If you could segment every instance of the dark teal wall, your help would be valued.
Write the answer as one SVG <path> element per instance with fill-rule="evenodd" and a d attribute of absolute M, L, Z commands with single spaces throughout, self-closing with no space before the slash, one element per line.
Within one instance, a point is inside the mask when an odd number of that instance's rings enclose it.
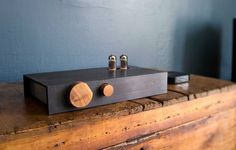
<path fill-rule="evenodd" d="M 118 55 L 125 53 L 130 57 L 130 64 L 148 67 L 153 67 L 168 70 L 172 70 L 183 71 L 200 74 L 219 77 L 225 79 L 230 79 L 231 75 L 232 31 L 232 20 L 236 15 L 236 0 L 0 0 L 0 81 L 14 81 L 23 79 L 21 74 L 37 72 L 74 69 L 81 68 L 106 66 L 107 56 L 112 53 Z"/>

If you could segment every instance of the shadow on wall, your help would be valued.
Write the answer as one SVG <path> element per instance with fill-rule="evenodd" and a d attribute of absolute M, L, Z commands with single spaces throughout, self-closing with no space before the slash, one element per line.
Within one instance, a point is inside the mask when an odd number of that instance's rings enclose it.
<path fill-rule="evenodd" d="M 196 74 L 213 77 L 217 77 L 217 79 L 220 75 L 221 49 L 221 31 L 219 27 L 213 26 L 212 27 L 210 23 L 200 23 L 202 24 L 188 25 L 181 25 L 182 30 L 179 30 L 178 26 L 177 25 L 178 30 L 175 31 L 183 31 L 183 33 L 178 33 L 176 38 L 174 39 L 178 39 L 182 38 L 182 40 L 175 41 L 177 49 L 174 50 L 174 62 L 177 62 L 176 66 L 177 65 L 181 65 L 176 67 L 180 70 L 189 73 Z M 183 57 L 179 58 L 178 57 L 179 53 L 183 53 L 180 55 Z"/>

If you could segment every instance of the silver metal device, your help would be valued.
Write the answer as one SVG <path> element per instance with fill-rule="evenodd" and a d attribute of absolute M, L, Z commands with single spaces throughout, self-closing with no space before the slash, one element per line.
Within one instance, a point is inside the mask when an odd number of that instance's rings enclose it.
<path fill-rule="evenodd" d="M 120 56 L 120 69 L 127 70 L 128 68 L 128 56 L 123 54 Z"/>
<path fill-rule="evenodd" d="M 112 71 L 115 71 L 116 69 L 117 64 L 116 66 L 117 59 L 115 55 L 110 55 L 108 58 L 108 69 Z"/>

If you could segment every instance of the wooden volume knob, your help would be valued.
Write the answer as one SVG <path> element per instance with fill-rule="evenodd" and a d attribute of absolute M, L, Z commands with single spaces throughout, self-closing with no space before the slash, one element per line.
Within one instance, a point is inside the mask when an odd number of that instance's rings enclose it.
<path fill-rule="evenodd" d="M 102 88 L 100 88 L 103 95 L 107 97 L 109 97 L 113 95 L 114 89 L 112 85 L 105 83 L 100 87 Z"/>
<path fill-rule="evenodd" d="M 86 83 L 82 82 L 78 82 L 75 86 L 73 86 L 70 92 L 69 99 L 71 104 L 76 107 L 78 108 L 87 106 L 91 101 L 93 96 L 93 93 L 90 88 Z"/>

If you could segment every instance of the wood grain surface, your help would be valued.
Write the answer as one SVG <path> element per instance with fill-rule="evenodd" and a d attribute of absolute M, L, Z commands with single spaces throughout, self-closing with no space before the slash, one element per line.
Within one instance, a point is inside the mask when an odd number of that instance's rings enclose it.
<path fill-rule="evenodd" d="M 69 97 L 70 102 L 73 106 L 78 107 L 78 108 L 87 106 L 91 101 L 93 97 L 93 93 L 88 85 L 89 84 L 87 84 L 83 82 L 77 82 L 79 83 L 75 83 L 77 84 L 73 86 L 70 92 Z"/>
<path fill-rule="evenodd" d="M 194 121 L 161 131 L 157 132 L 135 139 L 128 141 L 112 147 L 104 148 L 107 150 L 121 149 L 138 150 L 151 150 L 149 149 L 158 150 L 162 149 L 179 150 L 183 150 L 187 149 L 196 150 L 227 150 L 236 150 L 236 131 L 235 133 L 236 127 L 236 107 L 216 114 L 210 115 Z"/>
<path fill-rule="evenodd" d="M 113 95 L 114 91 L 114 89 L 112 85 L 107 83 L 104 83 L 100 88 L 101 91 L 104 96 L 109 97 Z"/>
<path fill-rule="evenodd" d="M 192 75 L 189 83 L 177 85 L 169 85 L 167 94 L 164 94 L 141 99 L 127 101 L 94 108 L 48 116 L 45 105 L 33 99 L 25 99 L 23 95 L 22 83 L 0 84 L 0 95 L 1 99 L 0 108 L 0 149 L 53 149 L 57 148 L 64 149 L 153 149 L 159 148 L 166 149 L 187 149 L 192 146 L 191 143 L 195 145 L 194 149 L 210 148 L 222 149 L 224 145 L 229 149 L 235 149 L 236 103 L 236 89 L 234 83 L 200 76 Z"/>

